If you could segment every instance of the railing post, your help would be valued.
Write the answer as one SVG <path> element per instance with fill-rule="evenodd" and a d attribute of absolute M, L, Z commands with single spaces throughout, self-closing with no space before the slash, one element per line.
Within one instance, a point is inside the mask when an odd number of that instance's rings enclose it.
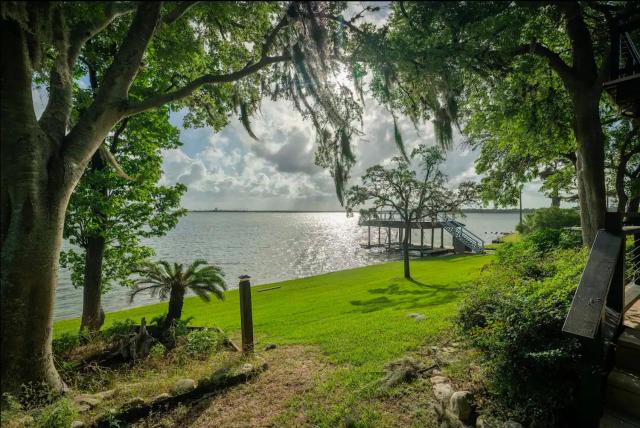
<path fill-rule="evenodd" d="M 615 212 L 607 212 L 605 219 L 605 230 L 611 233 L 622 236 L 620 257 L 618 259 L 612 279 L 607 300 L 607 307 L 621 316 L 615 330 L 619 328 L 623 320 L 624 296 L 624 292 L 625 242 L 624 235 L 622 235 L 622 214 Z"/>
<path fill-rule="evenodd" d="M 241 320 L 242 349 L 243 353 L 252 353 L 254 348 L 253 333 L 252 311 L 251 296 L 250 276 L 246 275 L 240 276 L 239 289 L 240 310 Z"/>

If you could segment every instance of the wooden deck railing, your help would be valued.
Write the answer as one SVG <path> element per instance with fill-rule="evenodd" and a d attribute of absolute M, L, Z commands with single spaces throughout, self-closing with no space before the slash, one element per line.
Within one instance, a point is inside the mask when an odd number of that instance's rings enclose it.
<path fill-rule="evenodd" d="M 612 353 L 613 347 L 622 329 L 624 313 L 628 306 L 625 302 L 625 286 L 631 277 L 634 281 L 637 275 L 625 275 L 626 258 L 640 252 L 640 248 L 634 245 L 628 254 L 625 250 L 626 234 L 633 234 L 636 244 L 640 235 L 640 230 L 632 227 L 621 227 L 620 213 L 607 213 L 605 228 L 598 231 L 590 252 L 588 260 L 562 329 L 565 332 L 581 340 L 583 353 L 583 374 L 578 398 L 582 412 L 580 416 L 582 427 L 597 426 L 602 413 L 603 397 L 606 377 L 612 366 Z"/>

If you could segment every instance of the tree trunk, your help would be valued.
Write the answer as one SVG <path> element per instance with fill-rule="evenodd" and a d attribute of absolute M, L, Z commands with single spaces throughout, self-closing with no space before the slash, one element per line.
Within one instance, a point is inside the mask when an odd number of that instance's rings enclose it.
<path fill-rule="evenodd" d="M 72 70 L 78 54 L 69 47 L 62 11 L 53 12 L 57 20 L 51 24 L 54 29 L 54 65 L 51 69 L 49 102 L 40 119 L 36 118 L 32 99 L 33 59 L 38 57 L 38 49 L 30 51 L 28 47 L 42 43 L 39 27 L 27 29 L 8 14 L 2 16 L 0 27 L 3 44 L 0 83 L 0 161 L 1 247 L 0 260 L 2 267 L 0 274 L 0 334 L 1 338 L 0 369 L 0 392 L 17 392 L 22 384 L 43 383 L 58 391 L 66 389 L 54 366 L 51 349 L 53 312 L 65 213 L 71 194 L 90 158 L 113 126 L 121 119 L 123 114 L 119 103 L 123 101 L 140 65 L 143 54 L 159 20 L 161 4 L 152 2 L 142 2 L 115 59 L 105 74 L 105 89 L 69 131 L 73 76 Z M 46 10 L 36 9 L 33 24 L 43 26 L 49 23 Z"/>
<path fill-rule="evenodd" d="M 167 316 L 165 322 L 165 327 L 168 328 L 175 323 L 175 321 L 180 319 L 183 307 L 185 290 L 182 286 L 174 285 L 171 290 L 170 294 L 169 305 Z"/>
<path fill-rule="evenodd" d="M 640 196 L 638 197 L 630 198 L 627 205 L 627 212 L 632 213 L 636 213 L 640 211 Z"/>
<path fill-rule="evenodd" d="M 31 95 L 31 68 L 24 33 L 15 22 L 2 20 L 3 53 L 2 62 L 0 118 L 1 126 L 1 157 L 0 180 L 2 222 L 1 226 L 0 325 L 1 346 L 0 361 L 1 392 L 16 392 L 24 384 L 45 382 L 57 391 L 65 388 L 54 366 L 51 347 L 55 288 L 57 281 L 64 216 L 69 197 L 79 176 L 77 165 L 67 164 L 61 160 L 55 144 L 36 122 Z"/>
<path fill-rule="evenodd" d="M 601 89 L 586 88 L 580 85 L 571 92 L 574 110 L 574 130 L 577 142 L 577 168 L 582 234 L 585 245 L 591 246 L 594 240 L 598 229 L 604 226 L 604 222 L 606 210 L 606 195 L 604 171 L 604 136 L 602 132 L 599 108 Z"/>
<path fill-rule="evenodd" d="M 85 250 L 85 265 L 84 276 L 83 299 L 83 309 L 81 325 L 81 330 L 86 330 L 92 332 L 97 332 L 103 324 L 105 315 L 101 305 L 102 285 L 102 268 L 105 245 L 105 240 L 103 236 L 87 237 L 87 246 Z"/>
<path fill-rule="evenodd" d="M 409 279 L 411 278 L 410 272 L 409 249 L 408 243 L 409 237 L 411 230 L 410 224 L 408 221 L 406 224 L 404 240 L 403 241 L 403 250 L 404 272 L 404 278 Z"/>

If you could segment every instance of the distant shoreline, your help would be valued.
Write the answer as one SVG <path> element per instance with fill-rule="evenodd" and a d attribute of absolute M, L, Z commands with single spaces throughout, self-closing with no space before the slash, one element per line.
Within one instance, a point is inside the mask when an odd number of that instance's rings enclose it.
<path fill-rule="evenodd" d="M 187 210 L 191 213 L 343 213 L 346 211 L 340 210 L 253 210 L 231 209 L 215 209 L 211 210 Z M 515 208 L 516 209 L 465 209 L 461 211 L 464 213 L 509 213 L 507 214 L 519 213 L 519 209 Z M 536 210 L 533 208 L 526 208 L 521 211 L 524 213 L 529 213 Z"/>

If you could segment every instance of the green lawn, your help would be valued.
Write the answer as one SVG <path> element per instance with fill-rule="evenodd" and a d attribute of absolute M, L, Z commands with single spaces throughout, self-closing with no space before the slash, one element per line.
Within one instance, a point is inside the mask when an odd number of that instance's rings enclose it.
<path fill-rule="evenodd" d="M 323 378 L 316 388 L 296 398 L 291 404 L 290 412 L 283 415 L 280 422 L 285 426 L 294 425 L 297 412 L 304 412 L 314 425 L 324 427 L 343 425 L 356 414 L 361 426 L 396 426 L 385 418 L 396 418 L 387 412 L 386 404 L 377 396 L 374 380 L 382 378 L 385 363 L 417 349 L 422 344 L 435 343 L 451 330 L 451 317 L 455 315 L 458 302 L 485 264 L 491 260 L 491 255 L 477 256 L 455 256 L 411 261 L 413 281 L 402 279 L 402 262 L 393 262 L 272 284 L 252 287 L 254 330 L 258 350 L 266 343 L 311 345 L 337 366 L 331 374 Z M 197 298 L 186 299 L 183 317 L 194 317 L 193 325 L 219 326 L 237 341 L 239 336 L 239 306 L 237 289 L 227 292 L 225 301 L 203 302 Z M 137 321 L 144 316 L 148 320 L 166 311 L 166 302 L 107 314 L 106 325 L 129 318 Z M 56 322 L 54 326 L 54 335 L 77 331 L 80 321 L 76 319 Z M 417 322 L 406 314 L 418 312 L 426 315 L 426 320 Z M 273 287 L 281 288 L 258 292 Z"/>
<path fill-rule="evenodd" d="M 403 279 L 401 262 L 392 262 L 305 278 L 252 287 L 254 330 L 258 345 L 270 342 L 281 344 L 304 344 L 317 345 L 334 361 L 356 365 L 373 364 L 379 368 L 380 364 L 423 342 L 448 327 L 448 317 L 454 313 L 457 302 L 483 264 L 489 261 L 491 256 L 463 256 L 412 261 L 413 282 Z M 206 303 L 194 297 L 185 300 L 183 318 L 193 317 L 193 325 L 218 326 L 236 338 L 239 333 L 239 306 L 237 289 L 226 292 L 226 300 Z M 118 320 L 132 319 L 137 321 L 144 316 L 148 320 L 166 311 L 166 302 L 106 314 L 106 326 Z M 58 321 L 54 326 L 55 336 L 78 330 L 79 319 Z M 417 323 L 406 315 L 413 312 L 423 313 L 428 319 Z M 277 286 L 281 288 L 262 292 L 258 290 Z"/>

